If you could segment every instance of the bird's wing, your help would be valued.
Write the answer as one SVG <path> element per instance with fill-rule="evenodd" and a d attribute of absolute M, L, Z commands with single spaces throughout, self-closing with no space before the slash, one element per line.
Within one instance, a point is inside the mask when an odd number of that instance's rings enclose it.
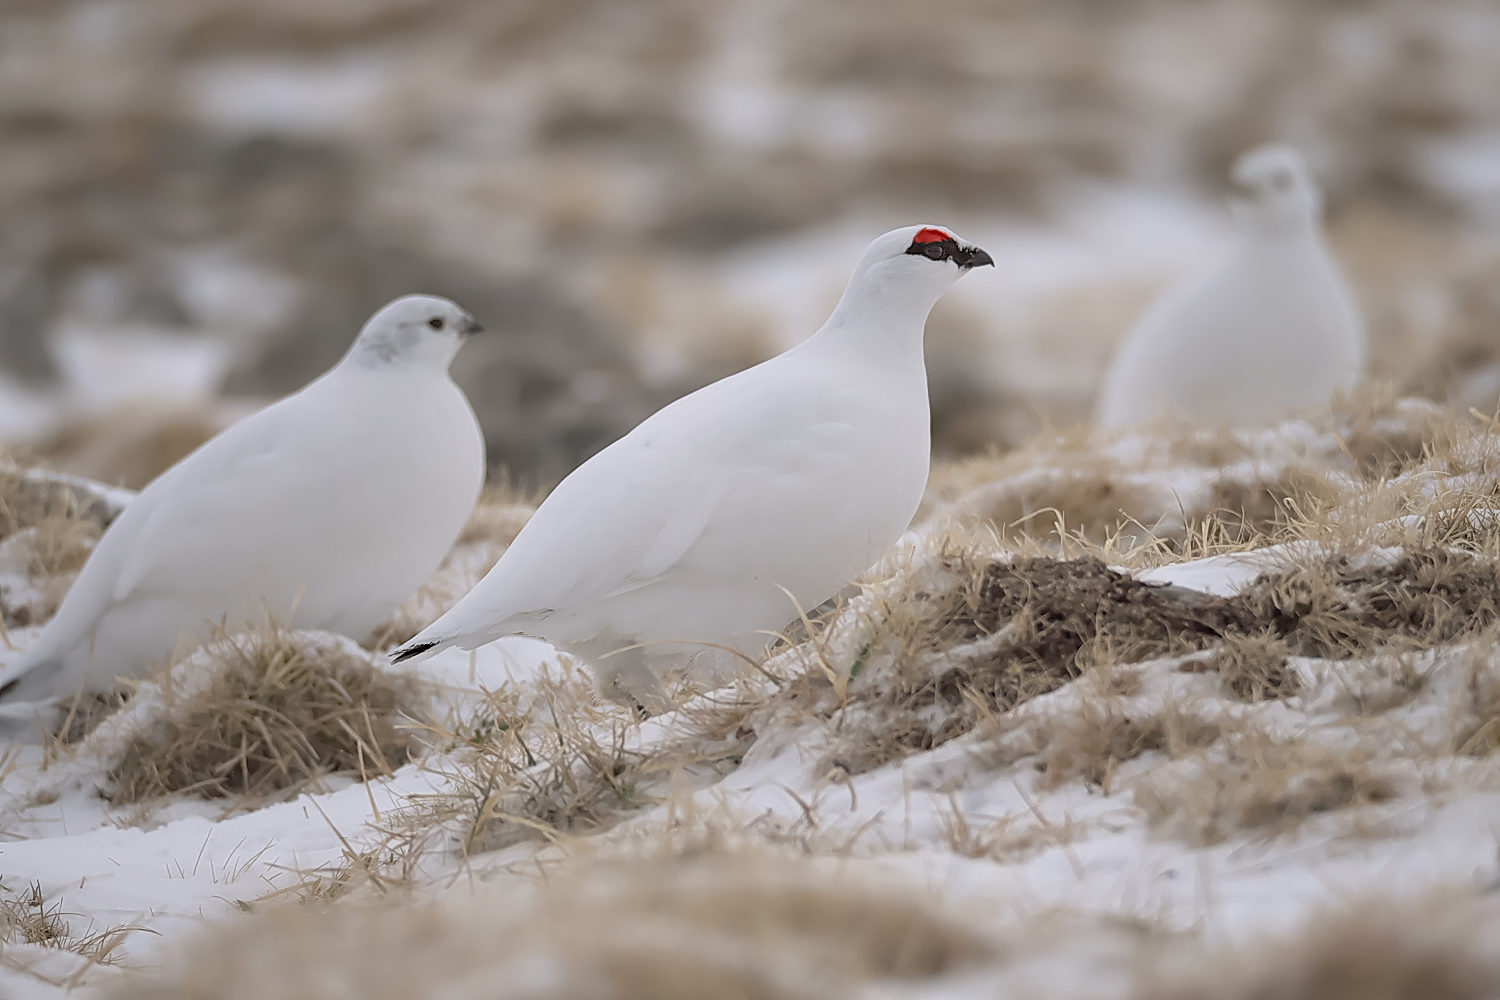
<path fill-rule="evenodd" d="M 183 593 L 184 573 L 202 575 L 205 588 L 215 579 L 237 594 L 268 561 L 286 553 L 288 545 L 277 546 L 274 553 L 264 545 L 268 533 L 284 538 L 301 519 L 279 519 L 276 511 L 291 514 L 318 499 L 306 493 L 309 469 L 321 476 L 337 475 L 336 456 L 309 453 L 317 444 L 303 429 L 301 394 L 286 399 L 238 423 L 173 468 L 144 493 L 140 519 L 121 554 L 112 597 L 117 602 L 156 593 Z"/>
<path fill-rule="evenodd" d="M 627 437 L 593 458 L 559 486 L 511 545 L 496 568 L 432 632 L 464 634 L 509 618 L 544 615 L 555 609 L 574 607 L 650 584 L 672 568 L 702 535 L 729 487 L 728 478 L 702 466 L 666 470 L 642 444 Z"/>
<path fill-rule="evenodd" d="M 773 453 L 786 437 L 805 433 L 805 427 L 777 403 L 786 394 L 765 392 L 769 374 L 752 369 L 677 401 L 586 462 L 553 491 L 491 572 L 458 604 L 414 641 L 494 634 L 513 619 L 544 617 L 553 610 L 575 607 L 652 584 L 679 564 L 746 480 L 781 471 Z"/>
<path fill-rule="evenodd" d="M 276 445 L 275 437 L 239 432 L 241 424 L 230 429 L 151 484 L 131 502 L 105 533 L 54 617 L 22 656 L 9 666 L 0 685 L 9 688 L 39 668 L 56 669 L 62 667 L 70 649 L 86 639 L 112 606 L 135 597 L 158 593 L 182 592 L 181 574 L 195 555 L 200 566 L 206 554 L 216 562 L 226 546 L 223 538 L 209 537 L 205 524 L 223 524 L 202 514 L 221 504 L 226 490 L 234 490 L 242 480 L 233 474 L 221 487 L 220 478 L 234 471 L 241 460 Z M 231 558 L 228 573 L 241 568 L 244 560 Z M 239 536 L 228 546 L 244 548 L 245 537 Z M 189 595 L 212 589 L 205 585 Z"/>

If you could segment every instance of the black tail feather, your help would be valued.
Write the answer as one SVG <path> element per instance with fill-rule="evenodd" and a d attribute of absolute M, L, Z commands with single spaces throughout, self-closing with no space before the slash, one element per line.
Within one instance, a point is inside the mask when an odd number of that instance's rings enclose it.
<path fill-rule="evenodd" d="M 395 651 L 391 658 L 392 663 L 399 663 L 419 655 L 437 646 L 439 642 L 429 642 L 405 646 Z"/>

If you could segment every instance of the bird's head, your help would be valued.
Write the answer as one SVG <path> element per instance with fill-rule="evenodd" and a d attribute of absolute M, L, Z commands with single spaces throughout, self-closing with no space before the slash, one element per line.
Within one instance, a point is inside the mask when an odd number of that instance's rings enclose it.
<path fill-rule="evenodd" d="M 918 309 L 923 317 L 960 276 L 974 268 L 995 263 L 988 253 L 943 227 L 919 225 L 891 231 L 874 240 L 857 266 L 842 305 L 853 307 L 862 302 L 877 304 L 880 309 L 903 311 L 902 306 Z"/>
<path fill-rule="evenodd" d="M 1231 176 L 1238 193 L 1235 203 L 1237 213 L 1253 224 L 1275 229 L 1290 229 L 1306 225 L 1319 217 L 1322 207 L 1322 196 L 1316 181 L 1302 156 L 1293 148 L 1281 145 L 1267 145 L 1252 150 L 1242 155 L 1233 166 Z"/>
<path fill-rule="evenodd" d="M 445 372 L 466 338 L 483 329 L 470 313 L 448 299 L 426 295 L 409 295 L 390 302 L 374 314 L 363 327 L 348 356 L 367 366 L 389 365 Z"/>

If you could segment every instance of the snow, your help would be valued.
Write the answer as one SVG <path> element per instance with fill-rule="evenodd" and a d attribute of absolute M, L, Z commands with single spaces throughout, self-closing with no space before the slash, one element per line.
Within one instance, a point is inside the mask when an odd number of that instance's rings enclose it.
<path fill-rule="evenodd" d="M 1046 788 L 1029 758 L 1000 768 L 990 763 L 988 737 L 977 732 L 857 776 L 831 774 L 822 764 L 830 735 L 824 721 L 785 719 L 763 731 L 735 770 L 687 790 L 691 810 L 678 798 L 644 810 L 587 841 L 589 850 L 656 842 L 684 814 L 860 865 L 876 866 L 925 885 L 948 903 L 1015 920 L 1060 910 L 1133 918 L 1225 944 L 1299 926 L 1311 915 L 1373 891 L 1415 897 L 1441 886 L 1482 886 L 1499 877 L 1500 794 L 1471 761 L 1396 759 L 1395 774 L 1433 789 L 1361 811 L 1373 835 L 1351 833 L 1343 815 L 1316 817 L 1286 836 L 1244 832 L 1213 846 L 1193 846 L 1154 825 L 1128 789 L 1133 779 L 1176 766 L 1154 752 L 1122 765 L 1109 790 L 1077 780 Z M 111 806 L 96 793 L 102 767 L 49 763 L 41 746 L 18 746 L 0 765 L 0 873 L 10 894 L 34 882 L 76 927 L 137 926 L 120 950 L 125 970 L 154 967 L 206 921 L 289 903 L 306 873 L 334 867 L 380 840 L 379 827 L 418 796 L 447 788 L 443 753 L 364 784 L 338 778 L 291 801 L 233 813 L 222 803 L 183 800 L 146 811 Z M 1103 280 L 1157 285 L 1192 263 L 1223 234 L 1223 213 L 1198 201 L 1147 193 L 1080 192 L 1074 207 L 1040 225 L 1001 217 L 964 226 L 961 233 L 989 249 L 1006 281 L 959 283 L 952 300 L 992 319 L 1001 335 L 1023 336 L 1029 317 L 1054 297 Z M 848 266 L 881 223 L 867 218 L 807 231 L 738 252 L 721 266 L 735 305 L 768 316 L 778 348 L 818 325 L 840 292 Z M 58 357 L 74 399 L 99 410 L 136 395 L 212 393 L 228 359 L 221 343 L 147 330 L 113 341 L 81 320 L 60 338 Z M 471 652 L 448 650 L 414 668 L 438 688 L 433 715 L 449 724 L 469 717 L 489 693 L 515 688 L 530 694 L 561 657 L 543 642 L 512 637 Z M 178 275 L 195 320 L 215 330 L 271 326 L 289 307 L 291 287 L 226 251 L 183 264 Z M 1126 438 L 1112 447 L 1122 463 L 1140 467 L 1139 484 L 1170 497 L 1202 492 L 1210 476 L 1252 481 L 1296 453 L 1318 454 L 1327 442 L 1306 425 L 1290 423 L 1248 441 L 1245 459 L 1218 469 L 1155 464 L 1148 441 Z M 1302 542 L 1137 570 L 1139 579 L 1225 597 L 1314 550 Z M 37 946 L 7 945 L 0 996 L 64 997 L 69 982 L 101 987 L 128 973 Z M 470 858 L 438 855 L 424 870 L 426 892 L 468 892 L 472 883 L 521 884 L 552 846 L 528 842 Z M 1421 661 L 1427 699 L 1402 710 L 1403 731 L 1433 741 L 1449 721 L 1468 650 L 1434 650 Z M 1271 729 L 1332 739 L 1347 726 L 1335 677 L 1293 707 L 1270 705 L 1258 716 Z M 1111 995 L 1109 963 L 1059 961 L 1040 954 L 1007 970 L 1008 982 L 1076 986 L 1078 995 Z M 56 420 L 55 407 L 0 383 L 0 437 Z M 773 102 L 747 105 L 725 127 L 750 146 L 785 127 Z M 1176 692 L 1207 699 L 1205 679 L 1156 663 L 1141 705 Z M 1002 847 L 973 857 L 954 849 L 956 816 L 975 826 L 994 824 Z M 655 718 L 630 732 L 631 744 L 648 749 L 682 731 L 685 714 Z M 1025 705 L 1023 717 L 1044 720 L 1090 695 L 1073 685 Z M 354 69 L 308 121 L 365 101 Z M 0 593 L 24 596 L 34 585 L 0 547 Z M 279 93 L 245 96 L 244 128 L 258 128 Z M 914 530 L 889 566 L 921 560 L 926 538 Z M 711 114 L 761 90 L 699 95 Z M 131 495 L 68 479 L 120 510 Z M 1328 680 L 1328 663 L 1298 660 L 1299 673 Z M 1066 471 L 1044 465 L 1023 474 L 1043 478 Z M 23 649 L 35 631 L 14 630 L 10 640 Z M 992 996 L 988 978 L 973 993 Z"/>
<path fill-rule="evenodd" d="M 1290 560 L 1308 553 L 1306 545 L 1277 545 L 1240 553 L 1215 556 L 1143 570 L 1133 574 L 1146 583 L 1171 585 L 1223 597 L 1233 596 L 1260 575 L 1286 566 Z"/>
<path fill-rule="evenodd" d="M 225 815 L 223 803 L 180 802 L 157 811 L 145 822 L 133 826 L 129 808 L 110 808 L 87 782 L 54 779 L 39 747 L 27 747 L 0 786 L 0 824 L 9 842 L 0 845 L 3 885 L 12 892 L 35 881 L 49 902 L 60 901 L 73 922 L 139 927 L 123 948 L 130 966 L 148 964 L 207 917 L 226 915 L 256 901 L 285 895 L 308 873 L 342 863 L 347 846 L 368 840 L 368 826 L 401 807 L 412 795 L 432 791 L 442 782 L 422 763 L 407 764 L 390 777 L 363 784 L 343 779 L 328 782 L 331 788 L 250 812 Z M 422 664 L 423 675 L 443 683 L 453 706 L 462 691 L 473 705 L 484 692 L 508 682 L 526 683 L 557 657 L 549 647 L 532 639 L 501 640 L 473 653 L 450 650 Z M 7 996 L 48 997 L 65 993 L 25 973 L 0 968 L 0 987 Z M 39 804 L 34 798 L 41 787 L 59 797 Z M 89 969 L 86 978 L 111 976 L 113 969 Z"/>
<path fill-rule="evenodd" d="M 1235 831 L 1222 842 L 1200 847 L 1156 824 L 1129 789 L 1139 778 L 1172 781 L 1194 764 L 1152 752 L 1121 764 L 1104 787 L 1075 780 L 1048 786 L 1027 755 L 1014 764 L 996 764 L 994 736 L 980 730 L 862 774 L 830 773 L 823 763 L 836 723 L 794 714 L 765 723 L 737 768 L 639 811 L 589 840 L 601 851 L 657 842 L 690 815 L 697 821 L 875 867 L 993 921 L 1023 921 L 1058 911 L 1141 921 L 1224 945 L 1293 930 L 1314 915 L 1379 888 L 1386 896 L 1418 898 L 1436 888 L 1485 885 L 1500 877 L 1495 844 L 1500 795 L 1479 761 L 1408 754 L 1383 762 L 1404 794 L 1360 810 L 1357 836 L 1339 811 L 1313 816 L 1289 834 Z M 10 997 L 66 996 L 68 981 L 99 987 L 161 962 L 205 921 L 289 903 L 308 873 L 329 870 L 380 841 L 378 830 L 418 797 L 446 789 L 451 763 L 442 751 L 365 785 L 339 778 L 294 799 L 244 813 L 214 802 L 180 800 L 147 810 L 109 805 L 96 792 L 108 755 L 47 764 L 41 747 L 21 747 L 0 784 L 0 870 L 11 893 L 33 883 L 81 927 L 131 926 L 120 968 L 96 967 L 35 946 L 10 947 L 0 984 Z M 1214 675 L 1178 671 L 1180 659 L 1144 664 L 1132 712 L 1164 704 L 1195 705 L 1212 717 L 1253 719 L 1268 733 L 1333 745 L 1354 738 L 1347 702 L 1360 665 L 1299 659 L 1308 694 L 1292 701 L 1236 705 L 1220 697 Z M 543 642 L 516 637 L 469 652 L 449 649 L 414 668 L 437 687 L 434 716 L 450 725 L 471 716 L 488 693 L 514 687 L 530 698 L 561 667 L 559 655 Z M 1425 653 L 1413 666 L 1425 679 L 1421 697 L 1374 722 L 1409 739 L 1437 740 L 1467 695 L 1469 650 L 1454 646 Z M 1140 579 L 1224 596 L 1314 550 L 1303 543 L 1217 556 L 1139 571 Z M 468 858 L 440 851 L 422 865 L 427 892 L 464 894 L 474 885 L 523 886 L 553 846 L 532 841 Z M 1077 995 L 1113 995 L 1118 964 L 1040 953 L 1005 969 L 1006 982 L 1075 983 Z M 1055 725 L 1098 695 L 1080 680 L 1027 703 L 1014 712 L 1017 724 Z M 824 645 L 834 663 L 865 640 L 859 616 L 875 605 L 860 596 Z M 681 733 L 687 709 L 643 723 L 628 738 L 644 754 Z M 932 587 L 922 533 L 913 532 L 890 565 Z M 109 747 L 117 718 L 153 711 L 146 697 L 112 718 L 83 747 Z M 768 666 L 785 671 L 809 650 L 796 646 Z M 1366 562 L 1388 564 L 1400 550 L 1373 549 Z M 960 820 L 970 827 L 970 847 L 961 849 Z M 976 979 L 975 996 L 996 981 Z"/>

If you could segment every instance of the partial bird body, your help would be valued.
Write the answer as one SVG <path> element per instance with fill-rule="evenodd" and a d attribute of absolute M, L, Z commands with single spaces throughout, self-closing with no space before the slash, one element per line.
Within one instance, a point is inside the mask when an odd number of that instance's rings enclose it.
<path fill-rule="evenodd" d="M 1232 242 L 1203 268 L 1156 301 L 1125 339 L 1105 379 L 1096 421 L 1107 428 L 1146 423 L 1168 413 L 1222 425 L 1252 425 L 1328 404 L 1336 393 L 1354 388 L 1363 376 L 1366 362 L 1365 332 L 1355 300 L 1324 241 L 1319 222 L 1321 198 L 1298 154 L 1277 146 L 1248 153 L 1236 167 L 1236 177 L 1253 195 L 1237 208 L 1239 230 Z"/>
<path fill-rule="evenodd" d="M 813 337 L 785 354 L 677 400 L 582 466 L 551 494 L 489 575 L 456 607 L 399 652 L 398 658 L 453 643 L 468 649 L 515 632 L 543 637 L 591 663 L 606 694 L 658 712 L 669 704 L 659 684 L 661 673 L 675 664 L 714 675 L 731 667 L 738 655 L 753 656 L 802 609 L 813 608 L 872 565 L 909 524 L 925 489 L 931 440 L 921 330 L 932 304 L 968 265 L 908 254 L 919 226 L 877 239 L 830 321 Z"/>
<path fill-rule="evenodd" d="M 229 428 L 152 482 L 107 530 L 57 613 L 30 648 L 0 676 L 0 697 L 15 702 L 55 698 L 140 675 L 219 625 L 233 627 L 272 616 L 294 627 L 330 630 L 363 639 L 432 572 L 457 537 L 483 485 L 483 444 L 470 404 L 446 373 L 463 331 L 440 332 L 425 325 L 435 317 L 451 328 L 473 321 L 447 300 L 409 296 L 376 315 L 344 362 L 307 387 Z M 405 337 L 380 337 L 383 325 L 412 326 Z"/>

